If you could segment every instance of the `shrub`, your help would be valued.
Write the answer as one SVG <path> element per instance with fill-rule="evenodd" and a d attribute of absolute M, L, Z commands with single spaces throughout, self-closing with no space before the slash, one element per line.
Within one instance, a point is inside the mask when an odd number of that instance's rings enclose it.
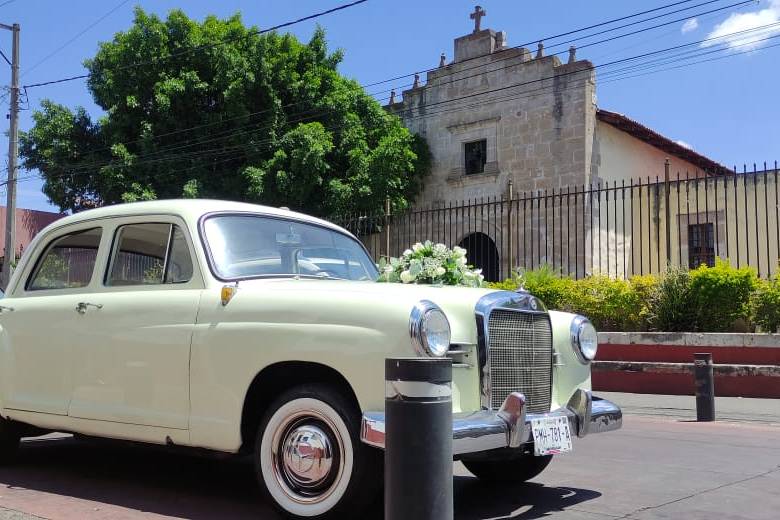
<path fill-rule="evenodd" d="M 732 267 L 725 261 L 718 259 L 714 267 L 702 266 L 690 272 L 690 293 L 691 303 L 695 312 L 694 317 L 695 331 L 719 332 L 731 330 L 735 321 L 739 319 L 749 320 L 750 314 L 750 297 L 758 281 L 754 270 L 748 267 L 737 269 Z"/>
<path fill-rule="evenodd" d="M 649 330 L 673 332 L 692 331 L 694 313 L 691 306 L 692 302 L 689 273 L 685 270 L 670 267 L 665 274 L 659 281 L 655 289 L 651 291 L 647 302 L 646 313 L 646 320 Z"/>
<path fill-rule="evenodd" d="M 767 281 L 762 280 L 758 282 L 756 289 L 752 296 L 752 312 L 754 322 L 765 332 L 780 332 L 780 273 L 772 279 Z"/>
<path fill-rule="evenodd" d="M 579 280 L 564 277 L 552 267 L 544 265 L 536 269 L 517 272 L 510 278 L 502 282 L 490 284 L 491 289 L 515 290 L 519 287 L 523 287 L 544 302 L 548 308 L 586 315 L 599 330 L 610 331 L 644 328 L 642 315 L 645 286 L 652 285 L 654 277 L 638 278 L 637 282 L 611 279 L 605 276 L 594 276 Z M 637 293 L 637 286 L 644 292 Z"/>
<path fill-rule="evenodd" d="M 493 288 L 511 290 L 521 286 L 542 300 L 551 309 L 562 310 L 587 316 L 600 331 L 628 331 L 647 330 L 677 332 L 717 332 L 733 330 L 739 319 L 748 322 L 752 312 L 756 323 L 764 329 L 774 331 L 780 327 L 780 277 L 768 282 L 759 282 L 754 271 L 749 268 L 734 268 L 719 259 L 714 267 L 703 266 L 691 271 L 670 267 L 661 278 L 651 275 L 634 276 L 627 281 L 603 276 L 590 276 L 580 280 L 563 277 L 549 265 L 526 271 L 520 271 L 504 282 L 490 284 Z"/>
<path fill-rule="evenodd" d="M 517 277 L 521 286 L 539 299 L 550 309 L 564 309 L 570 300 L 573 288 L 576 282 L 572 279 L 568 277 L 562 277 L 558 271 L 547 265 L 543 265 L 537 269 L 522 271 L 517 274 Z"/>
<path fill-rule="evenodd" d="M 659 283 L 659 278 L 651 274 L 646 275 L 636 275 L 631 277 L 629 282 L 637 300 L 635 309 L 636 315 L 630 316 L 630 320 L 627 323 L 627 330 L 638 331 L 643 331 L 648 329 L 649 302 L 652 294 L 656 291 Z"/>

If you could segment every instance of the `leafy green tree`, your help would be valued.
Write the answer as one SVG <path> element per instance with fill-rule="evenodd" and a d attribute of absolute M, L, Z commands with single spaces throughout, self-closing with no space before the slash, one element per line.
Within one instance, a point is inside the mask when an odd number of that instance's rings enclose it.
<path fill-rule="evenodd" d="M 33 115 L 34 127 L 20 137 L 24 168 L 39 170 L 45 179 L 44 192 L 60 209 L 77 211 L 100 205 L 160 198 L 193 197 L 222 198 L 288 206 L 314 214 L 331 215 L 357 211 L 380 211 L 387 196 L 395 208 L 406 208 L 420 188 L 422 178 L 429 169 L 429 155 L 424 141 L 411 133 L 352 80 L 342 77 L 337 70 L 342 52 L 328 52 L 324 31 L 319 27 L 306 45 L 289 34 L 258 34 L 257 28 L 245 28 L 239 14 L 224 20 L 209 16 L 202 24 L 190 19 L 180 10 L 173 11 L 163 20 L 137 7 L 133 26 L 101 45 L 95 57 L 84 62 L 90 74 L 87 87 L 104 114 L 95 120 L 81 107 L 72 110 L 47 99 Z"/>

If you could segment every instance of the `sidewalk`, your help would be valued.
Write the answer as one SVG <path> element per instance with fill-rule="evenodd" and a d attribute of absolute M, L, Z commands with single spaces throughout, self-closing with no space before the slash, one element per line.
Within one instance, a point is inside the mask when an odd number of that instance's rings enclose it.
<path fill-rule="evenodd" d="M 595 391 L 594 394 L 614 402 L 620 406 L 625 415 L 661 416 L 678 419 L 689 420 L 696 420 L 695 396 L 690 396 L 624 393 Z M 780 426 L 780 399 L 743 398 L 737 397 L 715 397 L 715 404 L 716 420 L 720 421 L 743 422 L 752 422 Z"/>

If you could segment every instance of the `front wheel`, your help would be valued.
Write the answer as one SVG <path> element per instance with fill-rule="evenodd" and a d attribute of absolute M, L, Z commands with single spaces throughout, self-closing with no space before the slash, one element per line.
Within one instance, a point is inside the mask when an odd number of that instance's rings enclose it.
<path fill-rule="evenodd" d="M 520 457 L 503 460 L 464 460 L 463 463 L 467 469 L 479 479 L 488 482 L 495 483 L 518 484 L 532 479 L 540 474 L 552 461 L 552 455 L 536 457 L 531 455 L 525 455 Z"/>
<path fill-rule="evenodd" d="M 330 387 L 321 385 L 303 385 L 285 392 L 270 406 L 260 426 L 255 446 L 255 465 L 260 483 L 276 506 L 286 515 L 293 518 L 343 518 L 366 506 L 380 489 L 383 475 L 382 453 L 361 443 L 359 437 L 360 413 L 352 403 L 341 394 Z"/>

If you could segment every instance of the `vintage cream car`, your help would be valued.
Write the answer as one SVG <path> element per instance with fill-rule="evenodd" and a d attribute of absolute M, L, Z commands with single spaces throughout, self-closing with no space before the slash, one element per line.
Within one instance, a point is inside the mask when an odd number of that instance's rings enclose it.
<path fill-rule="evenodd" d="M 12 458 L 22 436 L 54 431 L 235 453 L 253 453 L 259 482 L 272 501 L 290 517 L 353 516 L 381 487 L 386 357 L 449 356 L 453 365 L 453 453 L 479 478 L 516 482 L 538 475 L 554 455 L 571 449 L 572 438 L 620 428 L 621 412 L 613 403 L 590 396 L 590 363 L 597 349 L 595 330 L 584 317 L 547 310 L 533 295 L 483 289 L 376 283 L 377 267 L 361 243 L 348 232 L 330 223 L 290 211 L 239 203 L 204 200 L 138 202 L 87 211 L 59 220 L 42 231 L 25 252 L 0 303 L 0 462 Z"/>

